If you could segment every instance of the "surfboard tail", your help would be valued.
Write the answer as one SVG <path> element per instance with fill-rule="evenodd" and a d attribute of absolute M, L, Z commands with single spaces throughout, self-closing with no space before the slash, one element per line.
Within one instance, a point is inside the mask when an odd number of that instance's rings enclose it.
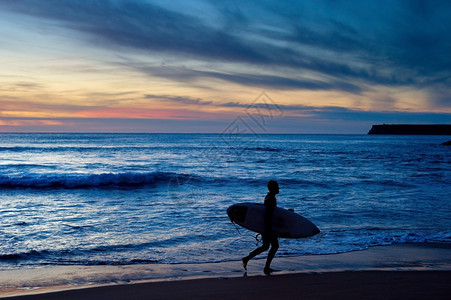
<path fill-rule="evenodd" d="M 247 214 L 248 208 L 247 206 L 239 205 L 231 205 L 227 210 L 227 214 L 232 222 L 243 223 L 244 223 Z"/>

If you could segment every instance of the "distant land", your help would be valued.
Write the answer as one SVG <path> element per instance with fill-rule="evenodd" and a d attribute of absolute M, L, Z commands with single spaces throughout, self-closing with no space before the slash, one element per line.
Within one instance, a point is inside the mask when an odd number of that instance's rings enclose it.
<path fill-rule="evenodd" d="M 388 134 L 399 135 L 451 135 L 451 125 L 445 124 L 438 125 L 434 124 L 427 125 L 419 124 L 384 124 L 380 125 L 373 125 L 368 134 L 383 134 L 390 135 Z"/>

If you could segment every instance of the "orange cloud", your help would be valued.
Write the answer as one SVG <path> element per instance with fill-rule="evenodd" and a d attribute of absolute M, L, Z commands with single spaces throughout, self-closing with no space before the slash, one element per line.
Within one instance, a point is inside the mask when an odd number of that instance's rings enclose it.
<path fill-rule="evenodd" d="M 100 109 L 86 110 L 74 114 L 73 117 L 88 118 L 118 118 L 141 119 L 215 119 L 219 117 L 226 117 L 228 114 L 217 112 L 196 110 L 190 109 L 186 109 L 154 108 L 156 109 L 148 108 L 98 108 Z"/>
<path fill-rule="evenodd" d="M 48 126 L 60 126 L 64 124 L 63 122 L 55 120 L 15 120 L 8 119 L 4 120 L 0 120 L 0 126 L 18 126 L 16 127 L 25 126 L 39 126 L 43 125 Z"/>

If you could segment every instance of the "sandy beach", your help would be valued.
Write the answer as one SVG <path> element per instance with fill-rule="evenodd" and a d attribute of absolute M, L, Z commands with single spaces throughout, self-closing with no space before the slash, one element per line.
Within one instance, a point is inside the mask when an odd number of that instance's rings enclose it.
<path fill-rule="evenodd" d="M 259 259 L 249 262 L 248 271 L 241 270 L 240 261 L 202 264 L 103 266 L 66 266 L 19 270 L 13 270 L 0 272 L 0 297 L 10 297 L 38 299 L 174 299 L 182 298 L 219 299 L 266 299 L 274 297 L 293 298 L 391 298 L 412 298 L 445 299 L 451 293 L 451 250 L 447 244 L 404 244 L 402 245 L 380 246 L 361 251 L 340 254 L 279 258 L 274 259 L 274 268 L 282 270 L 268 277 L 262 274 L 264 259 Z"/>
<path fill-rule="evenodd" d="M 258 276 L 243 278 L 215 278 L 134 284 L 130 285 L 121 285 L 64 291 L 60 292 L 17 297 L 16 299 L 296 299 L 365 299 L 447 299 L 451 291 L 450 284 L 451 272 L 429 271 L 388 271 L 384 272 L 376 271 L 363 271 L 361 272 L 335 272 L 319 274 L 291 274 L 272 276 Z"/>

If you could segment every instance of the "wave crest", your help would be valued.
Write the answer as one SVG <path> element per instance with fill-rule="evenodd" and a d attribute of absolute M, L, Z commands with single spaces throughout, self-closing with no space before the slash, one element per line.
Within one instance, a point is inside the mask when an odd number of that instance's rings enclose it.
<path fill-rule="evenodd" d="M 193 175 L 172 173 L 170 172 L 160 172 L 138 173 L 126 172 L 128 173 L 113 173 L 91 174 L 33 174 L 21 176 L 0 176 L 0 187 L 5 188 L 65 188 L 70 189 L 103 187 L 101 188 L 116 187 L 135 187 L 151 185 L 156 185 L 162 183 L 170 184 L 171 183 L 177 184 L 184 183 L 198 179 Z"/>

